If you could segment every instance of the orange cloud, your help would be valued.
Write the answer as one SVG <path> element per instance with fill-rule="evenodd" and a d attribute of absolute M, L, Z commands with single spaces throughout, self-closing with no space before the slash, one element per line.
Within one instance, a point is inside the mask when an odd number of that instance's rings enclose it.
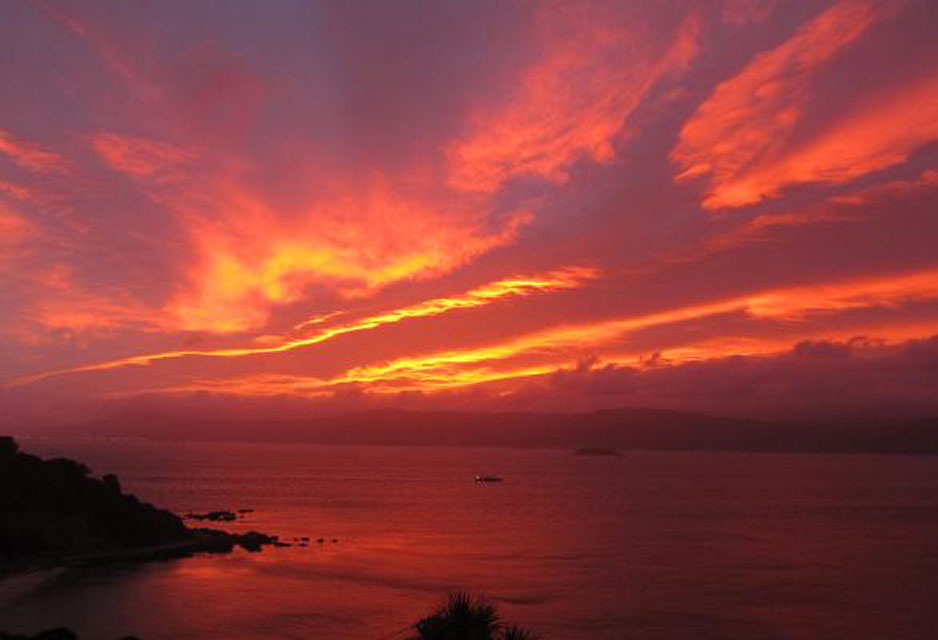
<path fill-rule="evenodd" d="M 14 137 L 10 132 L 0 129 L 0 154 L 4 154 L 15 164 L 28 171 L 40 173 L 63 171 L 65 167 L 65 162 L 61 155 L 43 149 L 37 145 Z"/>
<path fill-rule="evenodd" d="M 846 331 L 822 329 L 778 336 L 743 337 L 735 336 L 706 339 L 656 351 L 652 358 L 636 353 L 609 355 L 598 361 L 597 365 L 655 366 L 659 364 L 679 364 L 738 356 L 751 357 L 770 357 L 789 352 L 793 344 L 806 341 L 832 340 L 839 341 L 872 341 L 868 336 L 876 336 L 876 340 L 885 343 L 897 343 L 932 335 L 935 329 L 934 323 L 913 323 L 896 325 L 851 327 Z"/>
<path fill-rule="evenodd" d="M 65 264 L 57 264 L 27 276 L 31 287 L 41 292 L 25 313 L 32 320 L 45 330 L 81 333 L 92 331 L 106 331 L 129 327 L 146 331 L 158 331 L 166 329 L 165 319 L 158 310 L 143 305 L 125 293 L 90 290 L 75 279 L 74 271 Z"/>
<path fill-rule="evenodd" d="M 195 158 L 195 154 L 174 145 L 137 136 L 120 135 L 110 132 L 102 132 L 92 137 L 92 145 L 95 150 L 111 168 L 138 178 L 180 179 L 178 172 L 183 165 Z"/>
<path fill-rule="evenodd" d="M 196 249 L 188 264 L 188 276 L 164 307 L 166 315 L 176 320 L 176 329 L 222 333 L 242 332 L 262 328 L 274 307 L 300 301 L 312 286 L 326 286 L 345 298 L 365 297 L 394 282 L 434 278 L 461 266 L 487 251 L 511 243 L 532 215 L 523 210 L 494 218 L 479 207 L 434 195 L 434 185 L 411 182 L 403 186 L 375 172 L 369 179 L 360 177 L 351 184 L 334 180 L 306 201 L 290 203 L 288 213 L 243 178 L 251 163 L 239 160 L 219 160 L 170 143 L 104 132 L 92 138 L 93 147 L 111 168 L 130 175 L 153 201 L 170 209 L 187 232 L 187 246 Z"/>
<path fill-rule="evenodd" d="M 812 150 L 791 152 L 785 145 L 804 116 L 803 107 L 816 74 L 842 51 L 859 39 L 878 18 L 877 6 L 871 0 L 842 0 L 800 28 L 792 38 L 770 51 L 759 54 L 736 76 L 720 84 L 684 125 L 671 159 L 681 170 L 678 179 L 707 176 L 709 184 L 701 205 L 708 209 L 749 205 L 775 195 L 784 187 L 798 182 L 841 181 L 882 166 L 885 148 L 906 147 L 923 138 L 919 119 L 907 130 L 906 123 L 893 121 L 878 137 L 869 153 L 863 154 L 872 132 L 865 130 L 865 124 L 844 125 L 835 129 Z M 831 154 L 838 148 L 850 150 L 849 158 L 839 159 Z M 858 133 L 867 133 L 867 138 L 847 139 Z"/>
<path fill-rule="evenodd" d="M 34 232 L 34 227 L 24 218 L 16 212 L 6 207 L 0 201 L 0 267 L 6 267 L 22 254 L 23 245 Z"/>
<path fill-rule="evenodd" d="M 11 210 L 4 207 L 0 203 L 0 241 L 17 241 L 28 235 L 32 227 L 26 220 Z"/>
<path fill-rule="evenodd" d="M 443 274 L 496 247 L 512 243 L 520 228 L 531 219 L 527 212 L 518 212 L 509 217 L 499 230 L 486 229 L 481 215 L 467 210 L 450 217 L 431 203 L 401 195 L 384 182 L 360 186 L 355 193 L 313 204 L 298 218 L 290 221 L 274 215 L 264 201 L 239 191 L 229 192 L 230 213 L 220 223 L 214 220 L 190 220 L 189 229 L 200 253 L 192 272 L 190 286 L 169 303 L 168 311 L 177 318 L 182 329 L 229 333 L 254 329 L 265 324 L 271 307 L 299 301 L 311 285 L 327 285 L 348 299 L 368 295 L 389 284 L 403 280 L 429 279 Z"/>
<path fill-rule="evenodd" d="M 813 313 L 842 311 L 850 309 L 873 307 L 893 307 L 912 302 L 938 298 L 938 270 L 927 270 L 901 275 L 872 279 L 788 288 L 747 297 L 745 301 L 746 312 L 753 316 L 786 319 L 799 319 Z"/>
<path fill-rule="evenodd" d="M 890 197 L 909 197 L 925 190 L 938 188 L 938 170 L 933 169 L 922 172 L 919 177 L 911 179 L 896 180 L 876 185 L 854 192 L 830 197 L 829 201 L 836 204 L 847 205 L 861 205 L 873 202 L 877 202 Z"/>
<path fill-rule="evenodd" d="M 229 378 L 205 378 L 178 385 L 149 389 L 145 393 L 187 394 L 200 392 L 251 397 L 293 395 L 311 398 L 332 396 L 337 390 L 352 386 L 360 388 L 368 393 L 389 394 L 410 391 L 430 393 L 463 389 L 477 385 L 500 385 L 504 391 L 516 389 L 520 383 L 565 372 L 602 369 L 608 367 L 631 367 L 647 370 L 664 366 L 707 362 L 731 357 L 768 358 L 790 353 L 794 344 L 806 341 L 842 341 L 848 344 L 876 344 L 882 347 L 930 335 L 934 332 L 934 324 L 906 324 L 850 328 L 846 331 L 826 330 L 807 331 L 775 337 L 724 337 L 701 340 L 655 351 L 649 358 L 647 351 L 614 352 L 584 360 L 560 353 L 548 354 L 542 363 L 525 365 L 498 362 L 465 364 L 415 359 L 411 367 L 390 369 L 378 367 L 354 369 L 334 378 L 263 373 Z"/>
<path fill-rule="evenodd" d="M 582 158 L 598 163 L 607 163 L 613 158 L 615 141 L 623 136 L 623 129 L 629 116 L 659 80 L 669 73 L 682 69 L 697 52 L 697 20 L 693 17 L 682 24 L 672 42 L 663 49 L 648 43 L 648 34 L 622 18 L 576 5 L 544 5 L 537 23 L 544 49 L 548 52 L 544 59 L 523 74 L 515 97 L 499 109 L 479 111 L 472 116 L 470 133 L 449 148 L 450 175 L 447 182 L 457 190 L 490 193 L 506 181 L 519 176 L 535 176 L 559 183 L 566 181 L 569 166 Z"/>
<path fill-rule="evenodd" d="M 397 383 L 428 390 L 512 377 L 501 367 L 495 365 L 499 362 L 509 363 L 520 356 L 546 358 L 550 364 L 532 364 L 512 370 L 526 376 L 539 367 L 551 370 L 575 361 L 578 354 L 570 352 L 607 348 L 630 333 L 658 326 L 671 325 L 723 314 L 738 313 L 755 318 L 767 318 L 786 321 L 802 320 L 811 314 L 826 313 L 862 308 L 896 306 L 916 301 L 938 299 L 938 270 L 928 270 L 898 276 L 786 288 L 655 313 L 580 325 L 554 327 L 497 344 L 396 359 L 388 363 L 354 368 L 342 375 L 319 383 L 325 386 L 354 383 Z"/>
<path fill-rule="evenodd" d="M 165 393 L 189 393 L 198 391 L 251 396 L 291 394 L 314 397 L 325 396 L 343 387 L 359 385 L 369 392 L 390 393 L 405 391 L 435 392 L 483 384 L 517 382 L 580 367 L 584 355 L 594 356 L 593 366 L 622 365 L 643 367 L 697 361 L 734 356 L 771 356 L 788 351 L 795 341 L 827 339 L 843 340 L 863 333 L 888 341 L 906 340 L 933 333 L 933 323 L 910 322 L 843 329 L 822 325 L 774 336 L 725 336 L 694 341 L 657 350 L 651 360 L 646 359 L 647 351 L 623 352 L 617 349 L 622 339 L 637 331 L 732 313 L 793 323 L 807 320 L 811 314 L 826 314 L 858 308 L 894 307 L 918 301 L 938 300 L 938 269 L 889 276 L 784 288 L 655 313 L 584 324 L 553 327 L 496 344 L 399 358 L 389 362 L 352 368 L 332 378 L 264 373 L 232 378 L 196 380 L 179 385 L 148 390 Z M 441 299 L 334 328 L 336 333 L 360 330 L 373 323 L 392 322 L 436 309 L 453 308 Z M 469 301 L 480 292 L 516 289 L 520 284 L 505 280 L 453 299 Z M 310 340 L 315 342 L 332 337 L 328 329 Z M 296 342 L 268 350 L 256 349 L 252 353 L 285 350 Z M 120 360 L 100 368 L 132 363 Z M 249 350 L 231 350 L 231 355 L 243 355 Z M 482 300 L 493 294 L 483 293 Z"/>
<path fill-rule="evenodd" d="M 100 371 L 136 365 L 147 365 L 155 361 L 193 356 L 224 357 L 238 357 L 285 352 L 325 342 L 341 335 L 378 328 L 383 325 L 398 323 L 407 319 L 440 315 L 455 310 L 487 305 L 503 299 L 574 288 L 581 286 L 583 282 L 599 275 L 596 270 L 584 267 L 569 267 L 534 276 L 519 276 L 494 282 L 455 296 L 437 298 L 414 305 L 375 315 L 367 316 L 355 321 L 324 328 L 308 336 L 297 338 L 263 336 L 263 342 L 269 346 L 210 350 L 186 350 L 143 355 L 32 376 L 19 380 L 24 384 L 67 373 Z M 301 324 L 296 328 L 304 328 L 312 324 L 321 324 L 337 314 L 329 314 L 325 316 L 318 316 Z M 74 318 L 74 313 L 66 314 L 66 318 Z"/>
<path fill-rule="evenodd" d="M 12 199 L 22 201 L 30 199 L 32 195 L 31 191 L 25 187 L 12 183 L 0 180 L 0 195 L 4 195 Z"/>
<path fill-rule="evenodd" d="M 869 101 L 862 109 L 848 115 L 810 143 L 794 150 L 768 172 L 753 172 L 746 180 L 755 189 L 771 196 L 783 185 L 813 182 L 842 183 L 865 174 L 905 162 L 909 155 L 922 145 L 938 138 L 938 73 Z"/>
<path fill-rule="evenodd" d="M 367 383 L 368 393 L 395 393 L 406 391 L 435 392 L 463 388 L 476 385 L 511 381 L 516 383 L 522 380 L 550 374 L 562 366 L 571 366 L 576 363 L 564 362 L 501 370 L 482 367 L 467 369 L 451 369 L 445 376 L 437 372 L 428 372 L 425 376 L 416 372 L 406 378 L 361 378 L 343 377 L 332 379 L 322 379 L 309 376 L 293 375 L 261 374 L 221 379 L 199 379 L 184 384 L 164 387 L 150 391 L 162 393 L 190 393 L 203 392 L 254 397 L 292 395 L 307 397 L 329 397 L 340 388 Z"/>
<path fill-rule="evenodd" d="M 507 372 L 514 371 L 525 376 L 567 365 L 586 352 L 607 349 L 631 333 L 650 328 L 677 324 L 725 314 L 740 314 L 751 317 L 789 322 L 806 320 L 810 315 L 876 307 L 894 307 L 918 301 L 938 299 L 938 270 L 933 269 L 894 276 L 784 288 L 653 313 L 584 324 L 552 327 L 496 344 L 399 358 L 386 363 L 357 367 L 331 379 L 303 378 L 323 388 L 354 383 L 390 385 L 396 388 L 445 388 L 514 377 Z M 546 283 L 520 285 L 519 281 L 508 280 L 475 290 L 454 298 L 440 299 L 326 329 L 310 337 L 289 341 L 275 346 L 206 351 L 185 351 L 139 356 L 21 379 L 19 383 L 28 383 L 64 373 L 105 370 L 132 365 L 145 365 L 157 360 L 190 356 L 236 357 L 286 351 L 326 341 L 342 334 L 369 329 L 406 318 L 440 314 L 454 308 L 482 305 L 508 295 L 519 295 L 526 291 L 574 287 L 580 276 L 575 271 L 558 279 L 558 284 L 547 287 Z M 512 368 L 511 363 L 521 357 L 549 360 L 549 364 L 532 363 Z"/>

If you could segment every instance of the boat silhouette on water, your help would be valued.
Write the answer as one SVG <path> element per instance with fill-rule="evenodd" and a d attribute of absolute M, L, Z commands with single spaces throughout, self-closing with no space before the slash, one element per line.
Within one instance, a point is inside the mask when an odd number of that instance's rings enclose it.
<path fill-rule="evenodd" d="M 503 482 L 504 479 L 502 477 L 494 475 L 476 475 L 474 479 L 477 483 Z"/>

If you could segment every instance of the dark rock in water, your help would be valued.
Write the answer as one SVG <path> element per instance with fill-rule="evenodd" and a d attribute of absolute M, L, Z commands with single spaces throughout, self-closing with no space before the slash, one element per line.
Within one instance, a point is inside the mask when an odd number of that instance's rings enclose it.
<path fill-rule="evenodd" d="M 254 513 L 254 509 L 239 509 L 238 508 L 237 513 L 242 514 Z"/>
<path fill-rule="evenodd" d="M 176 514 L 140 501 L 135 496 L 122 493 L 117 476 L 109 475 L 97 480 L 84 465 L 68 459 L 45 460 L 20 452 L 13 438 L 0 437 L 0 576 L 27 569 L 117 561 L 147 561 L 185 556 L 195 552 L 227 552 L 238 546 L 255 552 L 265 545 L 283 546 L 276 537 L 254 532 L 236 534 L 208 529 L 189 529 Z M 213 512 L 207 515 L 226 521 L 228 512 Z"/>
<path fill-rule="evenodd" d="M 116 476 L 103 481 L 92 477 L 88 468 L 72 460 L 62 459 L 44 460 L 18 451 L 15 443 L 8 437 L 0 441 L 0 528 L 0 574 L 16 566 L 45 560 L 55 563 L 63 558 L 183 542 L 191 535 L 181 520 L 173 514 L 140 501 L 134 496 L 121 493 Z"/>
<path fill-rule="evenodd" d="M 225 510 L 220 510 L 203 513 L 186 513 L 183 517 L 184 519 L 201 520 L 220 522 L 228 522 L 236 520 L 237 515 L 233 512 Z"/>
<path fill-rule="evenodd" d="M 256 552 L 261 550 L 263 545 L 290 546 L 286 543 L 282 543 L 276 536 L 271 536 L 255 531 L 250 531 L 240 535 L 237 543 L 248 551 Z"/>

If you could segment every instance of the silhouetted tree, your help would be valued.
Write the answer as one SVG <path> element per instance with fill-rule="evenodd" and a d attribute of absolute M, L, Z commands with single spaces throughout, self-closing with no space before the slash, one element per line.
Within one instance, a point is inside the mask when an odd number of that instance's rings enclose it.
<path fill-rule="evenodd" d="M 429 616 L 419 621 L 415 626 L 417 633 L 411 640 L 537 640 L 537 636 L 530 631 L 515 625 L 506 625 L 502 621 L 496 607 L 486 599 L 463 592 L 457 592 L 449 595 L 445 603 Z"/>

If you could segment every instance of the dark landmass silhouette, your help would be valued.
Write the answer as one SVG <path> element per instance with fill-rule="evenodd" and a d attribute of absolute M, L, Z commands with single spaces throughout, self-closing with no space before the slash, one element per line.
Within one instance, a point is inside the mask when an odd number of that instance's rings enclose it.
<path fill-rule="evenodd" d="M 29 570 L 117 561 L 141 561 L 174 558 L 198 552 L 230 552 L 236 545 L 255 552 L 268 544 L 280 544 L 276 537 L 256 532 L 236 534 L 206 528 L 190 528 L 175 514 L 139 500 L 133 495 L 123 493 L 116 475 L 106 475 L 99 479 L 92 477 L 87 467 L 70 459 L 46 460 L 21 452 L 13 438 L 0 437 L 0 577 Z"/>
<path fill-rule="evenodd" d="M 938 455 L 938 418 L 930 419 L 862 422 L 854 419 L 811 423 L 788 423 L 717 417 L 677 411 L 630 408 L 574 414 L 548 413 L 423 412 L 400 410 L 378 410 L 302 420 L 241 419 L 194 419 L 173 415 L 139 414 L 118 415 L 98 422 L 43 429 L 40 435 L 134 437 L 167 440 L 217 440 L 343 444 L 530 447 L 574 449 L 582 448 L 632 450 L 873 453 Z"/>
<path fill-rule="evenodd" d="M 45 630 L 32 635 L 24 634 L 11 634 L 0 632 L 0 640 L 78 640 L 77 634 L 70 629 L 61 627 Z M 127 640 L 127 637 L 121 640 Z"/>
<path fill-rule="evenodd" d="M 32 635 L 24 634 L 9 634 L 0 632 L 0 640 L 79 640 L 78 636 L 73 630 L 63 627 L 58 627 L 51 629 L 45 630 Z M 134 636 L 123 636 L 119 640 L 140 640 Z"/>

